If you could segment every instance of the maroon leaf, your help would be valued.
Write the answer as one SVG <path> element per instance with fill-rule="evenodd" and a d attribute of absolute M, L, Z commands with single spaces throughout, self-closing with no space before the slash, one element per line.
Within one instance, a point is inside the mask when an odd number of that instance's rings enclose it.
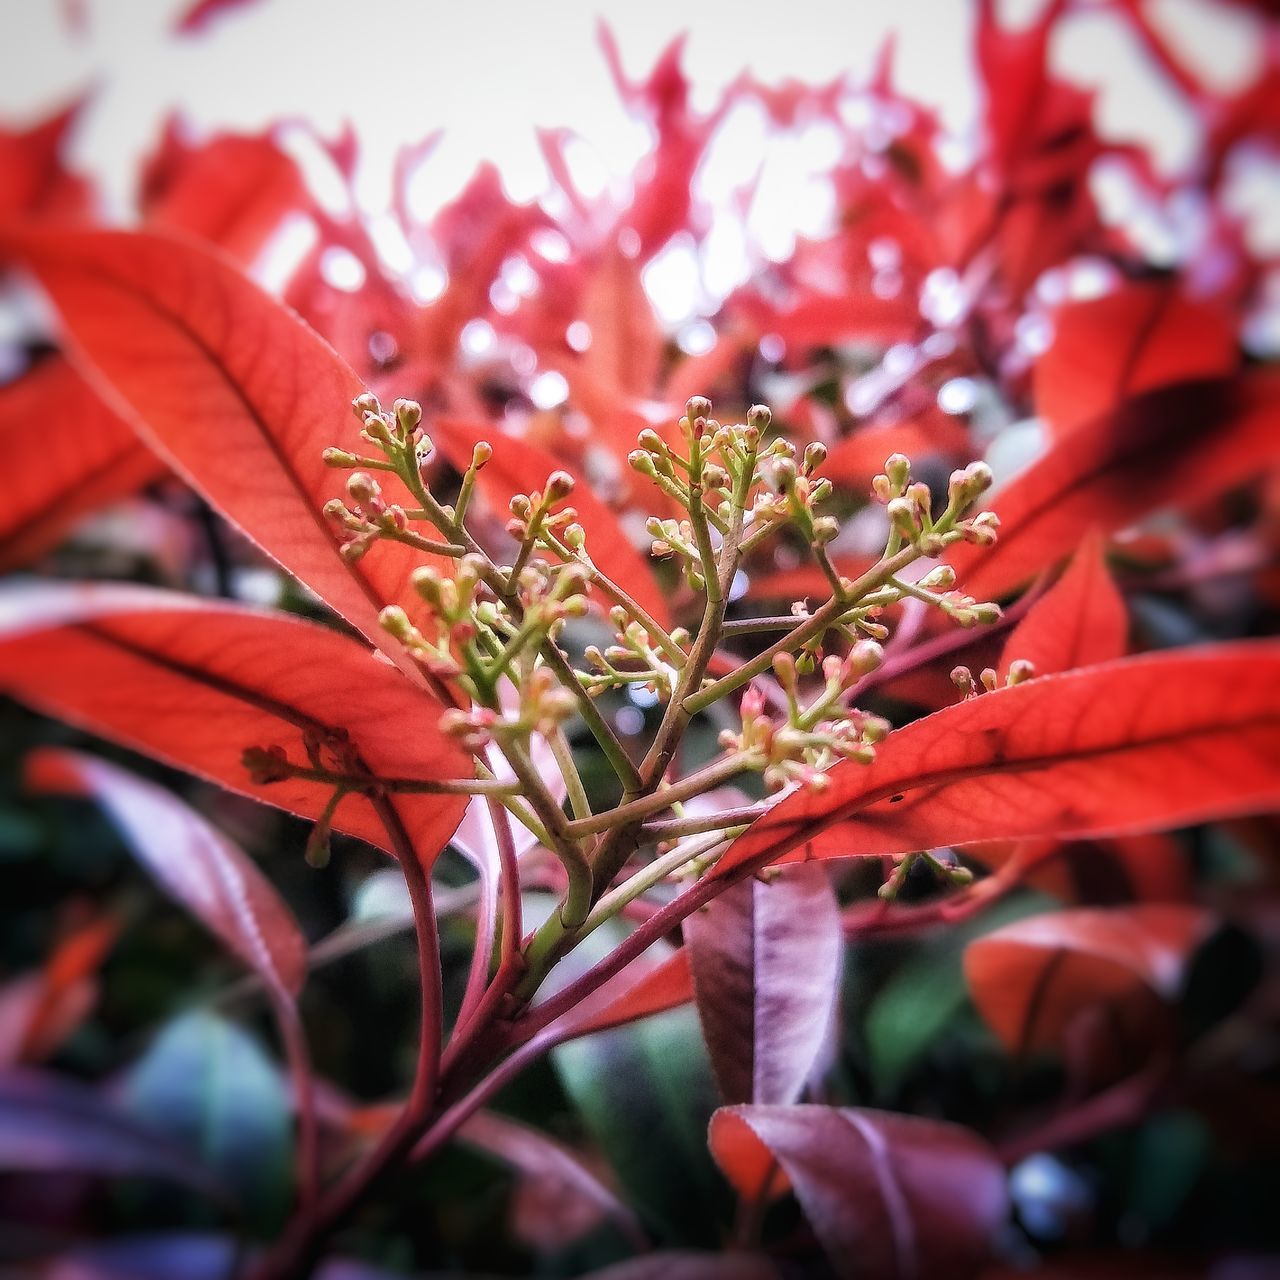
<path fill-rule="evenodd" d="M 951 1280 L 974 1274 L 990 1252 L 991 1244 L 1008 1211 L 1003 1169 L 993 1152 L 979 1137 L 958 1126 L 865 1109 L 806 1106 L 738 1106 L 719 1109 L 711 1119 L 711 1152 L 741 1197 L 752 1201 L 768 1193 L 776 1164 L 781 1167 L 836 1273 L 852 1280 Z"/>
<path fill-rule="evenodd" d="M 732 887 L 687 921 L 686 932 L 698 1009 L 716 1078 L 726 1101 L 783 1104 L 797 1101 L 829 1041 L 838 997 L 843 941 L 840 913 L 825 867 L 798 866 L 767 882 L 751 878 Z"/>
<path fill-rule="evenodd" d="M 760 1256 L 734 1251 L 715 1254 L 686 1251 L 663 1251 L 647 1254 L 590 1273 L 583 1280 L 778 1280 L 780 1273 L 772 1262 Z"/>
<path fill-rule="evenodd" d="M 522 1178 L 515 1199 L 515 1224 L 522 1238 L 543 1249 L 563 1247 L 607 1219 L 612 1222 L 634 1243 L 643 1248 L 647 1240 L 636 1216 L 573 1151 L 536 1129 L 494 1112 L 479 1111 L 466 1120 L 458 1130 L 458 1138 L 494 1155 L 517 1170 Z"/>
<path fill-rule="evenodd" d="M 1001 928 L 968 945 L 964 959 L 965 976 L 975 1005 L 1009 1052 L 1017 1055 L 1059 1045 L 1075 1014 L 1093 1005 L 1122 998 L 1141 986 L 1168 1000 L 1176 994 L 1188 956 L 1209 932 L 1210 920 L 1204 910 L 1174 905 L 1143 905 L 1119 909 L 1079 909 L 1032 916 Z"/>
<path fill-rule="evenodd" d="M 84 793 L 98 800 L 121 829 L 132 852 L 158 883 L 211 931 L 278 995 L 297 996 L 306 974 L 306 942 L 290 910 L 250 858 L 195 811 L 168 792 L 100 759 L 72 751 L 45 749 L 34 754 L 28 762 L 27 781 L 39 790 Z"/>

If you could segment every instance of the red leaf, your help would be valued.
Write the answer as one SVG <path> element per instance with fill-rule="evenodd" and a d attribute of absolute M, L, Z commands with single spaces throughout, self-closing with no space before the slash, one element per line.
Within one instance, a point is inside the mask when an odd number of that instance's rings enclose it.
<path fill-rule="evenodd" d="M 90 205 L 90 189 L 83 179 L 68 172 L 61 161 L 67 133 L 73 125 L 82 105 L 81 100 L 25 131 L 0 130 L 0 221 L 19 216 L 60 217 L 81 217 L 87 213 Z"/>
<path fill-rule="evenodd" d="M 174 795 L 100 759 L 72 751 L 44 749 L 35 753 L 28 762 L 27 782 L 39 790 L 87 794 L 101 803 L 121 830 L 132 852 L 164 890 L 194 915 L 278 995 L 296 996 L 305 978 L 307 960 L 305 940 L 289 908 L 247 854 Z"/>
<path fill-rule="evenodd" d="M 179 231 L 216 244 L 243 265 L 249 266 L 289 212 L 307 206 L 308 200 L 302 177 L 293 160 L 267 135 L 223 135 L 195 147 L 184 140 L 176 126 L 171 122 L 156 154 L 150 158 L 143 175 L 140 199 L 144 215 L 152 226 Z"/>
<path fill-rule="evenodd" d="M 1137 397 L 1113 413 L 1081 427 L 1010 484 L 989 504 L 1002 520 L 999 541 L 991 548 L 958 543 L 948 555 L 966 592 L 980 599 L 1002 596 L 1070 551 L 1090 525 L 1106 533 L 1131 526 L 1151 512 L 1170 505 L 1191 505 L 1261 472 L 1280 456 L 1280 378 L 1273 371 L 1257 371 L 1234 379 L 1183 384 Z"/>
<path fill-rule="evenodd" d="M 822 792 L 800 791 L 788 796 L 733 843 L 712 874 L 723 874 L 748 862 L 805 859 L 805 842 L 840 822 L 847 854 L 894 854 L 977 841 L 1051 835 L 1097 835 L 1166 828 L 1280 806 L 1280 643 L 1260 642 L 1143 655 L 1002 689 L 936 712 L 890 734 L 871 765 L 837 764 Z"/>
<path fill-rule="evenodd" d="M 926 1280 L 930 1277 L 960 1278 L 975 1273 L 1009 1212 L 1003 1169 L 990 1148 L 980 1138 L 959 1126 L 867 1109 L 812 1106 L 737 1106 L 719 1109 L 710 1122 L 710 1147 L 719 1165 L 743 1198 L 757 1198 L 770 1177 L 774 1160 L 781 1167 L 837 1275 L 862 1280 Z"/>
<path fill-rule="evenodd" d="M 595 997 L 579 1005 L 552 1024 L 556 1042 L 623 1025 L 682 1005 L 694 998 L 694 990 L 688 948 L 681 948 L 653 967 L 633 966 L 602 986 Z"/>
<path fill-rule="evenodd" d="M 822 468 L 822 473 L 842 489 L 851 490 L 859 497 L 869 494 L 872 477 L 883 470 L 886 459 L 895 452 L 901 452 L 918 464 L 926 458 L 940 453 L 951 457 L 966 447 L 966 434 L 954 418 L 939 414 L 921 414 L 911 421 L 869 426 L 860 429 L 834 446 Z"/>
<path fill-rule="evenodd" d="M 914 301 L 905 293 L 897 298 L 883 299 L 866 293 L 840 296 L 810 295 L 786 308 L 777 307 L 764 299 L 746 295 L 737 301 L 758 332 L 777 334 L 789 347 L 801 349 L 844 342 L 890 343 L 911 340 L 918 332 L 921 322 Z"/>
<path fill-rule="evenodd" d="M 494 455 L 479 473 L 477 484 L 495 514 L 504 515 L 511 495 L 541 488 L 549 475 L 558 469 L 572 472 L 559 458 L 526 440 L 505 435 L 495 427 L 448 419 L 436 419 L 431 425 L 430 436 L 454 467 L 463 472 L 470 463 L 474 445 L 485 440 L 494 446 Z M 568 503 L 577 511 L 578 522 L 586 533 L 586 550 L 600 570 L 635 598 L 659 623 L 669 624 L 669 607 L 649 564 L 627 536 L 616 515 L 579 477 Z"/>
<path fill-rule="evenodd" d="M 281 745 L 295 762 L 306 762 L 302 733 L 345 732 L 366 768 L 375 775 L 427 779 L 470 776 L 470 768 L 453 743 L 436 728 L 440 705 L 385 663 L 345 636 L 293 618 L 140 588 L 49 585 L 11 589 L 0 597 L 0 688 L 40 709 L 259 800 L 315 819 L 333 790 L 324 784 L 297 779 L 266 785 L 253 783 L 240 758 L 246 747 Z M 460 819 L 466 797 L 397 794 L 391 802 L 425 861 L 443 848 Z M 386 848 L 387 836 L 368 799 L 353 793 L 339 805 L 335 827 Z"/>
<path fill-rule="evenodd" d="M 640 261 L 612 248 L 594 265 L 582 298 L 582 318 L 590 329 L 591 342 L 570 379 L 576 395 L 581 382 L 591 389 L 589 398 L 583 387 L 584 407 L 590 414 L 596 400 L 647 398 L 655 392 L 662 355 L 663 334 L 641 280 Z"/>
<path fill-rule="evenodd" d="M 176 1181 L 216 1195 L 219 1191 L 210 1173 L 184 1152 L 118 1114 L 95 1091 L 46 1074 L 25 1070 L 0 1074 L 0 1170 L 30 1172 L 78 1172 L 110 1177 L 153 1177 Z"/>
<path fill-rule="evenodd" d="M 97 973 L 119 932 L 115 919 L 95 916 L 58 942 L 40 970 L 22 974 L 0 987 L 0 1066 L 9 1067 L 20 1062 L 40 1062 L 52 1055 L 90 1012 L 98 996 Z"/>
<path fill-rule="evenodd" d="M 1033 663 L 1036 675 L 1046 675 L 1104 662 L 1124 655 L 1127 643 L 1128 623 L 1124 602 L 1107 569 L 1100 540 L 1094 538 L 1084 543 L 1059 581 L 1031 607 L 1006 640 L 998 672 L 1002 683 L 1013 660 L 1022 659 Z"/>
<path fill-rule="evenodd" d="M 26 564 L 57 544 L 69 528 L 94 510 L 128 494 L 165 472 L 164 464 L 141 445 L 131 425 L 116 415 L 60 356 L 50 356 L 11 384 L 0 387 L 0 447 L 6 460 L 6 501 L 0 511 L 0 571 Z"/>
<path fill-rule="evenodd" d="M 352 566 L 338 557 L 336 536 L 321 511 L 326 500 L 343 494 L 343 477 L 320 460 L 325 446 L 353 442 L 350 401 L 363 390 L 356 376 L 325 343 L 282 306 L 208 249 L 153 233 L 72 232 L 24 234 L 15 244 L 61 313 L 70 345 L 132 416 L 141 435 L 257 543 L 368 637 L 404 661 L 376 621 L 379 608 L 396 600 L 410 603 L 407 576 L 422 557 L 410 548 L 388 542 Z M 408 501 L 389 473 L 384 484 L 389 501 Z"/>
<path fill-rule="evenodd" d="M 1084 909 L 1055 912 L 1023 919 L 995 931 L 967 946 L 963 964 L 971 995 L 980 1013 L 1010 1053 L 1018 1055 L 1059 1044 L 1073 1019 L 1083 1008 L 1124 997 L 1142 986 L 1167 999 L 1176 994 L 1188 955 L 1210 930 L 1206 912 L 1176 905 L 1143 905 L 1118 910 Z"/>
<path fill-rule="evenodd" d="M 244 8 L 255 0 L 198 0 L 189 7 L 174 26 L 175 31 L 182 35 L 188 35 L 202 33 L 226 11 Z"/>
<path fill-rule="evenodd" d="M 844 943 L 840 915 L 825 867 L 796 867 L 767 884 L 752 877 L 735 885 L 688 919 L 685 928 L 699 1014 L 716 1078 L 725 1101 L 787 1104 L 799 1098 L 829 1040 L 836 1011 Z"/>
<path fill-rule="evenodd" d="M 1230 322 L 1220 307 L 1187 298 L 1171 282 L 1131 282 L 1113 294 L 1063 307 L 1056 315 L 1054 343 L 1035 365 L 1033 381 L 1037 412 L 1048 421 L 1057 439 L 1090 421 L 1111 412 L 1132 396 L 1175 383 L 1230 375 L 1239 365 L 1237 342 Z"/>

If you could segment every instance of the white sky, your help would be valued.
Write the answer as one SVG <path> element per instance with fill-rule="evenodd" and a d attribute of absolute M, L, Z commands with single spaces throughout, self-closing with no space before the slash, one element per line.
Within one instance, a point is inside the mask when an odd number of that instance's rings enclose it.
<path fill-rule="evenodd" d="M 179 106 L 200 125 L 252 129 L 289 115 L 305 116 L 326 132 L 351 119 L 362 134 L 375 187 L 397 145 L 443 128 L 447 138 L 433 161 L 439 201 L 449 198 L 481 157 L 497 162 L 513 197 L 532 198 L 544 181 L 533 128 L 566 125 L 588 136 L 624 172 L 638 147 L 637 134 L 617 103 L 594 32 L 601 17 L 613 27 L 630 71 L 643 72 L 675 33 L 689 30 L 685 65 L 695 79 L 695 102 L 706 107 L 745 66 L 771 83 L 791 77 L 818 82 L 868 67 L 891 23 L 897 34 L 896 69 L 903 89 L 940 109 L 957 132 L 970 123 L 977 105 L 969 68 L 969 7 L 961 0 L 809 0 L 763 0 L 694 4 L 686 0 L 471 0 L 261 0 L 226 13 L 198 37 L 174 40 L 167 27 L 191 0 L 81 0 L 88 29 L 79 35 L 67 30 L 62 0 L 0 0 L 0 119 L 28 120 L 96 83 L 99 97 L 75 140 L 75 159 L 105 176 L 108 191 L 122 200 L 136 159 L 147 151 L 167 110 Z M 1142 66 L 1108 23 L 1087 14 L 1071 23 L 1056 50 L 1060 64 L 1103 89 L 1099 113 L 1119 132 L 1149 133 L 1160 140 L 1162 159 L 1172 167 L 1194 143 L 1159 77 Z M 1261 52 L 1250 20 L 1208 0 L 1152 0 L 1213 75 L 1248 66 Z M 1035 9 L 1034 0 L 1018 0 L 1008 11 Z"/>

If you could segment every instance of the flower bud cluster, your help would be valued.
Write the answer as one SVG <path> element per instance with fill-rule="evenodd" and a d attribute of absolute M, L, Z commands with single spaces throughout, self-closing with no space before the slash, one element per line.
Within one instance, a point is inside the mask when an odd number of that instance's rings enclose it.
<path fill-rule="evenodd" d="M 978 696 L 982 693 L 995 691 L 999 686 L 998 673 L 992 668 L 984 668 L 976 679 L 970 669 L 962 665 L 954 668 L 950 674 L 950 679 L 962 695 L 962 700 L 968 700 Z M 1005 680 L 1005 687 L 1013 687 L 1034 677 L 1036 673 L 1034 665 L 1029 660 L 1019 659 L 1011 662 Z"/>
<path fill-rule="evenodd" d="M 615 642 L 602 651 L 597 645 L 587 645 L 583 655 L 595 670 L 578 672 L 578 679 L 591 696 L 596 696 L 608 689 L 629 685 L 640 685 L 665 700 L 672 695 L 679 681 L 680 671 L 669 662 L 667 653 L 654 643 L 652 635 L 641 623 L 629 620 L 625 610 L 617 608 L 610 611 L 610 619 L 616 629 Z M 678 629 L 670 636 L 677 645 L 688 640 L 687 632 Z"/>
<path fill-rule="evenodd" d="M 578 549 L 583 545 L 585 536 L 577 520 L 575 508 L 567 507 L 555 513 L 553 509 L 572 494 L 575 483 L 573 477 L 566 472 L 557 470 L 549 476 L 542 491 L 514 495 L 509 502 L 511 517 L 506 526 L 507 531 L 522 544 L 531 548 L 541 543 L 548 544 L 550 535 L 571 548 Z"/>
<path fill-rule="evenodd" d="M 924 556 L 937 556 L 948 546 L 960 539 L 986 546 L 995 541 L 1000 524 L 994 512 L 982 511 L 970 517 L 966 514 L 978 497 L 990 487 L 993 478 L 990 468 L 984 462 L 975 462 L 950 476 L 947 507 L 935 518 L 932 509 L 932 496 L 927 485 L 912 480 L 910 460 L 900 453 L 887 458 L 884 472 L 873 478 L 871 492 L 873 498 L 885 505 L 890 524 L 892 544 L 914 546 Z"/>
<path fill-rule="evenodd" d="M 840 759 L 869 763 L 874 759 L 876 745 L 889 733 L 889 723 L 880 717 L 844 705 L 845 696 L 858 681 L 881 663 L 884 655 L 878 644 L 870 640 L 857 642 L 846 656 L 830 655 L 822 663 L 823 686 L 807 703 L 800 702 L 798 665 L 788 653 L 776 656 L 773 669 L 787 697 L 786 717 L 768 714 L 762 692 L 753 685 L 741 698 L 741 731 L 723 731 L 719 742 L 727 750 L 744 755 L 744 766 L 762 771 L 766 786 L 773 791 L 794 783 L 820 790 L 828 784 L 827 770 Z"/>
<path fill-rule="evenodd" d="M 397 399 L 390 413 L 384 412 L 376 396 L 366 392 L 353 401 L 352 410 L 362 425 L 360 438 L 383 454 L 382 458 L 364 457 L 336 447 L 323 450 L 323 462 L 334 468 L 356 468 L 346 482 L 347 500 L 336 498 L 325 504 L 324 515 L 338 526 L 340 533 L 339 553 L 349 562 L 358 561 L 379 538 L 403 536 L 411 520 L 402 505 L 387 502 L 372 471 L 395 471 L 401 463 L 417 468 L 432 452 L 431 442 L 421 431 L 422 408 L 414 401 Z"/>
<path fill-rule="evenodd" d="M 477 704 L 465 709 L 449 709 L 442 714 L 439 723 L 441 730 L 455 738 L 466 751 L 481 752 L 491 743 L 515 740 L 526 742 L 534 732 L 544 737 L 550 737 L 574 712 L 576 701 L 571 693 L 558 684 L 555 674 L 546 666 L 536 665 L 518 683 L 519 700 L 514 715 L 506 715 Z"/>

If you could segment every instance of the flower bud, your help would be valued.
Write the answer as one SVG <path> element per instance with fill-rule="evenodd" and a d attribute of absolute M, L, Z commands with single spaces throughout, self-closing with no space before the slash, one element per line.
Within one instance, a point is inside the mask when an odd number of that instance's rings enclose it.
<path fill-rule="evenodd" d="M 887 475 L 879 474 L 872 478 L 871 495 L 873 499 L 883 504 L 887 504 L 895 495 L 893 486 Z"/>
<path fill-rule="evenodd" d="M 910 481 L 911 462 L 903 453 L 894 453 L 885 461 L 884 473 L 895 490 L 901 492 Z"/>
<path fill-rule="evenodd" d="M 688 421 L 692 423 L 699 419 L 706 419 L 712 411 L 712 403 L 704 396 L 694 396 L 687 401 L 686 408 L 686 416 Z"/>
<path fill-rule="evenodd" d="M 895 497 L 887 504 L 887 512 L 894 530 L 908 542 L 913 541 L 919 532 L 914 505 L 910 500 L 902 497 Z"/>
<path fill-rule="evenodd" d="M 478 441 L 473 448 L 471 469 L 478 472 L 491 460 L 494 451 L 492 445 L 486 441 Z"/>
<path fill-rule="evenodd" d="M 363 423 L 367 416 L 379 416 L 381 412 L 381 406 L 377 396 L 367 390 L 352 401 L 352 409 L 356 418 Z"/>
<path fill-rule="evenodd" d="M 348 478 L 346 485 L 347 492 L 351 499 L 364 507 L 378 502 L 380 495 L 380 489 L 373 477 L 366 472 L 354 472 Z"/>
<path fill-rule="evenodd" d="M 982 624 L 992 624 L 999 620 L 1002 615 L 1002 611 L 998 604 L 987 602 L 975 604 L 972 608 L 972 612 L 976 621 Z"/>
<path fill-rule="evenodd" d="M 794 486 L 797 476 L 797 468 L 793 459 L 786 457 L 777 457 L 769 468 L 765 477 L 766 482 L 773 491 L 782 494 L 789 493 Z"/>
<path fill-rule="evenodd" d="M 816 545 L 823 546 L 833 541 L 838 535 L 840 531 L 839 521 L 835 517 L 825 516 L 816 519 L 813 524 L 813 540 Z"/>
<path fill-rule="evenodd" d="M 932 569 L 920 579 L 919 585 L 924 588 L 948 591 L 955 586 L 956 576 L 954 568 L 949 565 L 938 565 Z"/>
<path fill-rule="evenodd" d="M 1035 676 L 1035 667 L 1030 661 L 1023 659 L 1017 659 L 1010 664 L 1006 680 L 1006 684 L 1011 687 L 1024 682 Z"/>
<path fill-rule="evenodd" d="M 990 545 L 996 541 L 1000 522 L 996 513 L 989 511 L 983 511 L 965 524 L 964 535 L 967 541 L 980 545 Z"/>
<path fill-rule="evenodd" d="M 882 646 L 874 640 L 864 639 L 854 644 L 849 655 L 850 666 L 859 676 L 867 674 L 881 666 L 884 660 L 884 652 Z"/>
<path fill-rule="evenodd" d="M 556 470 L 548 479 L 544 491 L 546 502 L 558 502 L 568 497 L 573 491 L 575 483 L 574 478 L 563 470 Z"/>
<path fill-rule="evenodd" d="M 827 447 L 820 442 L 811 442 L 804 450 L 802 466 L 802 472 L 807 476 L 811 474 L 824 463 L 828 455 Z"/>
<path fill-rule="evenodd" d="M 356 455 L 344 450 L 334 447 L 330 447 L 323 450 L 322 459 L 327 466 L 334 467 L 347 467 L 358 466 L 362 460 Z"/>
<path fill-rule="evenodd" d="M 965 666 L 957 666 L 950 672 L 950 679 L 954 686 L 965 696 L 969 695 L 975 686 L 971 671 Z"/>
<path fill-rule="evenodd" d="M 420 404 L 415 401 L 407 399 L 397 399 L 393 406 L 393 411 L 400 426 L 406 433 L 411 431 L 420 423 L 422 416 L 422 409 Z"/>
<path fill-rule="evenodd" d="M 991 693 L 997 687 L 998 679 L 996 671 L 992 668 L 983 668 L 980 674 L 979 678 L 985 690 Z"/>
<path fill-rule="evenodd" d="M 412 636 L 416 636 L 416 631 L 403 608 L 394 605 L 383 608 L 379 614 L 379 623 L 389 634 L 403 642 L 408 642 Z"/>
<path fill-rule="evenodd" d="M 653 456 L 641 448 L 628 453 L 628 464 L 637 472 L 650 478 L 656 477 L 657 470 Z"/>
<path fill-rule="evenodd" d="M 746 415 L 746 422 L 748 426 L 762 433 L 768 429 L 771 423 L 772 417 L 771 411 L 767 406 L 758 404 L 750 407 Z"/>
<path fill-rule="evenodd" d="M 797 683 L 797 673 L 795 660 L 790 653 L 780 652 L 773 658 L 772 665 L 775 674 L 781 686 L 789 693 L 794 695 Z"/>

